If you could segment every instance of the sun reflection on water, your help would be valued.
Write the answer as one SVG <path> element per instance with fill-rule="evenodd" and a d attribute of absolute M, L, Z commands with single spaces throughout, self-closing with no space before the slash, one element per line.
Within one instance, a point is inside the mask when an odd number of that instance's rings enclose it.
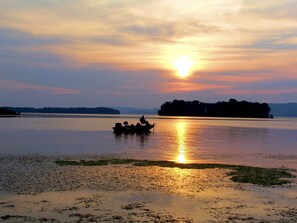
<path fill-rule="evenodd" d="M 178 148 L 177 155 L 175 161 L 179 163 L 188 163 L 187 152 L 186 143 L 185 145 L 186 137 L 186 133 L 187 135 L 186 128 L 186 123 L 182 121 L 179 122 L 178 121 L 176 126 L 177 132 L 177 142 Z"/>

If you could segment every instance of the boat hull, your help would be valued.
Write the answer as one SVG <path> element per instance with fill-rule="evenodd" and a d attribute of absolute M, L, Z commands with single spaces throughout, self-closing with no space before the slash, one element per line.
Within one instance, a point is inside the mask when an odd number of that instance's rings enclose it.
<path fill-rule="evenodd" d="M 134 126 L 135 127 L 127 126 L 117 127 L 113 127 L 113 130 L 115 134 L 126 134 L 130 133 L 143 134 L 149 133 L 151 130 L 152 129 L 154 128 L 155 124 L 149 124 L 151 125 Z"/>

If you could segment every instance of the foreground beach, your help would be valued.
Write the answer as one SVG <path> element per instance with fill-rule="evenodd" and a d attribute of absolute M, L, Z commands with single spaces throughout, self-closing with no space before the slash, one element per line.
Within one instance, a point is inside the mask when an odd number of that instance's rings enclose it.
<path fill-rule="evenodd" d="M 0 221 L 5 222 L 297 222 L 297 183 L 296 178 L 291 178 L 289 184 L 270 186 L 263 186 L 255 184 L 236 182 L 232 181 L 229 175 L 230 169 L 224 168 L 184 169 L 175 167 L 147 166 L 137 166 L 130 164 L 118 164 L 94 166 L 76 165 L 59 165 L 55 162 L 62 159 L 67 160 L 111 159 L 114 157 L 90 156 L 70 156 L 66 157 L 44 156 L 1 156 L 0 161 Z M 296 176 L 296 170 L 289 171 Z"/>

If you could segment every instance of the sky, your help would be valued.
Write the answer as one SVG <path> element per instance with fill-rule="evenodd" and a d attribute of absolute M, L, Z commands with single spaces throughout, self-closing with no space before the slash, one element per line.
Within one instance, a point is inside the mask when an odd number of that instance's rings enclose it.
<path fill-rule="evenodd" d="M 197 100 L 204 102 L 214 102 L 231 99 L 274 103 L 297 102 L 297 0 L 292 0 L 154 0 L 0 0 L 0 106 L 53 107 L 101 107 L 124 107 L 156 108 L 166 101 L 170 101 L 174 99 Z"/>

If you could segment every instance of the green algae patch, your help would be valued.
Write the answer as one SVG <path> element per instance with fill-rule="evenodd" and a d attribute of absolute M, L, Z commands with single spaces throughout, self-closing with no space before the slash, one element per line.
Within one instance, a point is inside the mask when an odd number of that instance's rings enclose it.
<path fill-rule="evenodd" d="M 248 183 L 263 186 L 270 186 L 283 185 L 291 182 L 290 178 L 294 178 L 296 177 L 285 169 L 269 168 L 265 168 L 249 166 L 233 165 L 226 164 L 204 163 L 196 163 L 186 164 L 178 163 L 170 161 L 159 161 L 145 160 L 123 159 L 100 159 L 98 160 L 87 160 L 89 161 L 82 160 L 78 161 L 68 160 L 57 160 L 55 163 L 61 166 L 95 166 L 112 165 L 131 164 L 135 166 L 146 167 L 151 166 L 155 166 L 169 168 L 192 169 L 212 169 L 216 168 L 223 169 L 228 169 L 232 171 L 226 175 L 232 177 L 230 178 L 233 182 L 244 183 Z"/>
<path fill-rule="evenodd" d="M 234 167 L 233 165 L 221 164 L 203 163 L 196 164 L 194 163 L 188 164 L 178 163 L 170 161 L 160 161 L 142 160 L 135 160 L 134 165 L 137 166 L 155 166 L 172 168 L 189 169 L 204 169 L 223 168 L 230 168 Z"/>
<path fill-rule="evenodd" d="M 246 166 L 238 166 L 233 168 L 233 170 L 227 175 L 231 176 L 231 180 L 235 182 L 244 183 L 248 183 L 260 185 L 264 186 L 268 186 L 281 185 L 286 184 L 292 182 L 288 179 L 296 177 L 290 173 L 286 170 L 282 169 L 269 168 L 265 168 Z"/>

